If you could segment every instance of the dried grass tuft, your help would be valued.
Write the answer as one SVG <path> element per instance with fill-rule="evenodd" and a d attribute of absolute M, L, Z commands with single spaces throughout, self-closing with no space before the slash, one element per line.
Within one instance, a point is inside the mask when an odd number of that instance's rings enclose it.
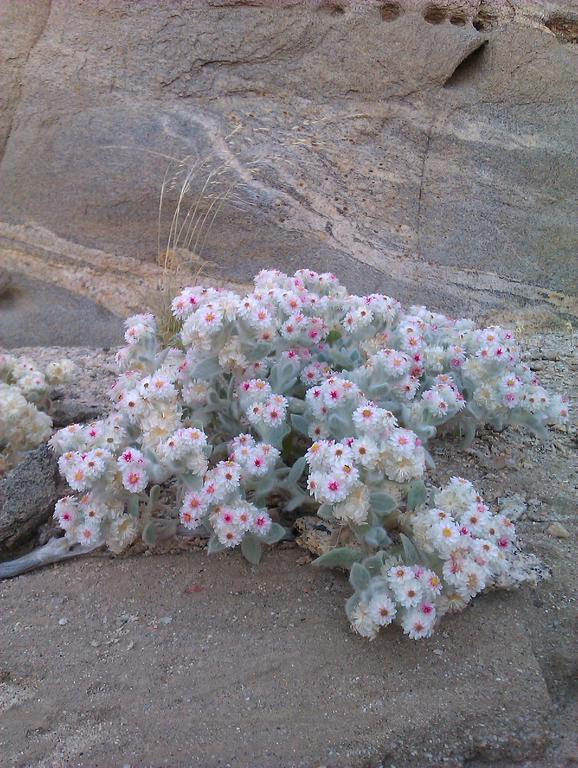
<path fill-rule="evenodd" d="M 198 282 L 209 267 L 212 273 L 219 267 L 205 258 L 205 249 L 209 234 L 219 214 L 225 206 L 240 208 L 252 204 L 240 194 L 246 185 L 239 173 L 239 162 L 234 155 L 225 160 L 212 152 L 201 158 L 190 156 L 181 159 L 171 158 L 163 179 L 159 201 L 158 218 L 158 262 L 163 270 L 155 309 L 159 330 L 163 343 L 173 343 L 178 326 L 171 312 L 171 299 L 187 284 Z"/>

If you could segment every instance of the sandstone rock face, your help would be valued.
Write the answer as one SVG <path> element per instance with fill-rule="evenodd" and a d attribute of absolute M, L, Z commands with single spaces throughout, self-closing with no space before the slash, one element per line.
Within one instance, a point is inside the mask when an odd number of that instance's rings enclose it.
<path fill-rule="evenodd" d="M 483 0 L 436 2 L 207 0 L 170 2 L 35 0 L 22 4 L 0 0 L 3 111 L 0 131 L 0 220 L 16 225 L 33 221 L 61 238 L 110 253 L 152 261 L 157 255 L 158 197 L 170 157 L 194 156 L 225 165 L 234 180 L 236 204 L 224 204 L 207 236 L 189 246 L 217 268 L 220 277 L 242 281 L 266 265 L 288 270 L 305 265 L 332 270 L 357 290 L 378 290 L 453 311 L 478 313 L 494 305 L 549 304 L 567 314 L 575 283 L 574 179 L 572 158 L 575 118 L 576 37 L 578 9 L 575 3 Z M 199 172 L 192 181 L 193 193 L 201 191 L 207 175 Z"/>

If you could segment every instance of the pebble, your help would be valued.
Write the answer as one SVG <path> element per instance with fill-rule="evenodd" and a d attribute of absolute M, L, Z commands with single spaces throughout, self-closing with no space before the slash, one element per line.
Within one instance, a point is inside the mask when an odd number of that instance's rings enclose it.
<path fill-rule="evenodd" d="M 173 620 L 171 616 L 168 616 L 161 618 L 160 621 L 162 624 L 167 625 L 171 624 Z"/>
<path fill-rule="evenodd" d="M 64 626 L 68 624 L 68 619 L 66 618 L 63 618 L 59 619 L 58 623 L 60 626 Z"/>
<path fill-rule="evenodd" d="M 571 534 L 564 526 L 557 522 L 553 522 L 547 529 L 547 533 L 554 537 L 562 539 L 566 539 L 570 538 Z"/>
<path fill-rule="evenodd" d="M 527 511 L 527 505 L 523 496 L 519 494 L 514 494 L 511 496 L 498 498 L 498 504 L 501 513 L 506 515 L 510 520 L 515 521 L 519 519 Z"/>

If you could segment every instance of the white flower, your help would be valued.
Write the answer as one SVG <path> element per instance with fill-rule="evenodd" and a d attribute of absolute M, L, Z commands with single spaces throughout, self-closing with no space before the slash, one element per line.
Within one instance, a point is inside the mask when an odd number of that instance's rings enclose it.
<path fill-rule="evenodd" d="M 54 514 L 53 515 L 55 520 L 57 520 L 61 528 L 65 531 L 75 527 L 79 520 L 79 512 L 77 499 L 74 497 L 68 496 L 58 500 L 55 506 Z"/>
<path fill-rule="evenodd" d="M 71 360 L 65 359 L 51 362 L 46 367 L 45 373 L 47 381 L 50 385 L 60 385 L 68 382 L 72 379 L 77 367 Z"/>
<path fill-rule="evenodd" d="M 241 342 L 237 337 L 233 337 L 223 346 L 219 352 L 218 359 L 220 366 L 227 371 L 233 371 L 239 368 L 241 369 L 247 366 L 248 362 L 242 350 Z"/>
<path fill-rule="evenodd" d="M 400 563 L 390 568 L 387 572 L 387 579 L 390 586 L 394 589 L 404 584 L 405 582 L 414 577 L 414 572 L 412 567 L 404 565 Z"/>
<path fill-rule="evenodd" d="M 371 435 L 372 431 L 376 429 L 380 422 L 382 409 L 377 408 L 373 403 L 367 401 L 361 405 L 353 412 L 352 416 L 353 422 L 357 430 L 362 434 L 368 433 Z"/>
<path fill-rule="evenodd" d="M 343 326 L 348 333 L 352 334 L 368 326 L 373 322 L 374 314 L 368 306 L 362 306 L 347 313 L 343 321 Z"/>
<path fill-rule="evenodd" d="M 459 516 L 465 514 L 470 508 L 474 504 L 478 501 L 478 496 L 471 482 L 466 479 L 459 477 L 452 477 L 449 484 L 443 489 L 436 493 L 434 497 L 437 505 L 452 514 Z"/>
<path fill-rule="evenodd" d="M 311 422 L 308 428 L 308 436 L 312 439 L 316 441 L 324 439 L 329 437 L 330 431 L 328 427 L 322 422 Z"/>
<path fill-rule="evenodd" d="M 453 520 L 449 519 L 433 524 L 430 529 L 430 537 L 433 544 L 439 553 L 443 556 L 447 556 L 451 551 L 461 540 L 461 534 L 458 526 Z"/>
<path fill-rule="evenodd" d="M 358 634 L 371 640 L 375 638 L 379 629 L 379 625 L 373 621 L 370 615 L 368 607 L 362 603 L 360 603 L 353 611 L 351 617 L 351 626 Z"/>
<path fill-rule="evenodd" d="M 261 418 L 264 423 L 271 427 L 276 427 L 280 426 L 284 423 L 286 416 L 288 402 L 285 397 L 277 395 L 272 395 L 269 399 L 264 402 L 262 406 L 262 411 Z"/>
<path fill-rule="evenodd" d="M 275 465 L 279 456 L 279 451 L 272 446 L 264 443 L 260 443 L 250 449 L 246 457 L 236 457 L 247 476 L 254 477 L 262 477 L 268 474 Z"/>
<path fill-rule="evenodd" d="M 241 474 L 241 469 L 240 465 L 233 461 L 223 461 L 218 463 L 214 470 L 214 477 L 225 491 L 229 493 L 236 489 L 239 486 Z"/>
<path fill-rule="evenodd" d="M 41 373 L 38 372 L 34 373 L 27 373 L 16 380 L 16 385 L 27 399 L 36 400 L 47 390 L 47 383 L 45 378 Z"/>
<path fill-rule="evenodd" d="M 241 541 L 243 536 L 243 532 L 239 527 L 232 525 L 219 525 L 215 527 L 215 532 L 219 541 L 228 548 L 236 547 Z"/>
<path fill-rule="evenodd" d="M 245 408 L 252 404 L 264 401 L 272 395 L 272 390 L 269 383 L 261 379 L 256 378 L 243 381 L 239 387 L 239 397 L 242 404 Z"/>
<path fill-rule="evenodd" d="M 123 486 L 131 493 L 140 493 L 147 487 L 149 480 L 147 472 L 140 466 L 132 464 L 123 469 L 121 473 Z"/>
<path fill-rule="evenodd" d="M 130 317 L 125 322 L 126 331 L 125 334 L 125 339 L 129 345 L 135 345 L 147 338 L 154 337 L 156 330 L 156 326 L 154 318 L 151 314 L 142 314 Z"/>
<path fill-rule="evenodd" d="M 184 497 L 180 511 L 180 520 L 183 525 L 188 528 L 197 528 L 200 524 L 204 515 L 208 508 L 208 501 L 206 497 L 203 493 L 196 491 L 190 491 Z"/>
<path fill-rule="evenodd" d="M 388 478 L 393 481 L 403 483 L 413 479 L 419 478 L 423 475 L 425 467 L 425 455 L 422 446 L 414 446 L 413 451 L 406 450 L 405 444 L 400 449 L 390 444 L 387 449 L 382 452 L 380 456 L 380 462 Z M 406 439 L 402 436 L 402 440 Z"/>
<path fill-rule="evenodd" d="M 144 456 L 142 452 L 136 448 L 128 447 L 119 457 L 117 460 L 118 467 L 122 470 L 129 465 L 144 465 Z"/>
<path fill-rule="evenodd" d="M 323 476 L 318 491 L 317 499 L 332 504 L 344 501 L 351 491 L 351 485 L 347 478 L 340 474 L 335 473 Z"/>
<path fill-rule="evenodd" d="M 198 380 L 194 380 L 182 387 L 182 396 L 184 403 L 190 406 L 202 406 L 206 404 L 208 399 L 209 389 L 206 383 Z"/>
<path fill-rule="evenodd" d="M 102 543 L 103 539 L 100 529 L 89 524 L 83 524 L 76 528 L 74 533 L 76 541 L 83 546 L 94 546 Z"/>
<path fill-rule="evenodd" d="M 127 549 L 135 540 L 138 534 L 138 528 L 136 522 L 128 515 L 123 515 L 112 518 L 106 537 L 106 543 L 113 553 L 120 553 Z"/>
<path fill-rule="evenodd" d="M 396 607 L 394 602 L 386 591 L 374 596 L 370 601 L 368 607 L 368 614 L 371 621 L 380 626 L 386 626 L 392 622 L 396 614 Z"/>
<path fill-rule="evenodd" d="M 416 606 L 423 598 L 424 594 L 423 586 L 417 578 L 409 578 L 399 584 L 394 582 L 391 583 L 391 587 L 396 600 L 401 606 L 408 608 Z"/>
<path fill-rule="evenodd" d="M 171 376 L 159 369 L 153 376 L 144 378 L 139 387 L 139 394 L 145 400 L 151 399 L 154 400 L 173 400 L 176 396 L 176 391 L 171 379 Z"/>
<path fill-rule="evenodd" d="M 260 536 L 266 536 L 270 529 L 272 524 L 272 520 L 267 512 L 263 510 L 257 510 L 253 518 L 251 528 L 254 533 Z"/>
<path fill-rule="evenodd" d="M 459 577 L 453 581 L 458 591 L 465 599 L 472 598 L 484 589 L 486 585 L 488 574 L 487 569 L 468 559 L 464 564 Z"/>
<path fill-rule="evenodd" d="M 382 349 L 370 358 L 372 365 L 388 377 L 399 378 L 404 376 L 409 373 L 411 366 L 411 360 L 409 356 L 403 352 L 392 349 Z"/>
<path fill-rule="evenodd" d="M 345 501 L 335 505 L 333 511 L 334 517 L 345 522 L 350 522 L 359 525 L 366 522 L 370 506 L 370 493 L 368 487 L 364 485 L 360 485 L 352 490 Z"/>
<path fill-rule="evenodd" d="M 435 608 L 431 603 L 425 603 L 421 605 L 405 612 L 402 617 L 401 622 L 403 630 L 410 638 L 415 640 L 430 637 L 433 631 L 437 615 Z"/>
<path fill-rule="evenodd" d="M 69 486 L 74 490 L 81 491 L 87 489 L 89 482 L 85 468 L 83 465 L 81 454 L 78 452 L 73 452 L 70 454 L 65 454 L 59 458 L 58 463 L 60 470 L 65 477 Z"/>

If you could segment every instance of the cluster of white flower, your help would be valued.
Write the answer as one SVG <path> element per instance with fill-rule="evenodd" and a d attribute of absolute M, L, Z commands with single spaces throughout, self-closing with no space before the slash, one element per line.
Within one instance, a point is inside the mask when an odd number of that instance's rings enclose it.
<path fill-rule="evenodd" d="M 396 419 L 391 412 L 375 407 L 372 403 L 364 402 L 351 414 L 354 436 L 339 441 L 331 440 L 322 440 L 314 442 L 305 454 L 310 469 L 307 486 L 312 496 L 321 504 L 332 507 L 331 514 L 336 520 L 357 525 L 367 522 L 369 510 L 372 506 L 378 512 L 378 502 L 372 499 L 388 482 L 403 483 L 422 477 L 425 465 L 425 453 L 420 440 L 412 431 L 398 428 Z M 330 391 L 335 391 L 335 385 L 331 385 Z"/>
<path fill-rule="evenodd" d="M 503 515 L 492 514 L 468 480 L 454 477 L 448 485 L 433 496 L 436 507 L 421 506 L 416 510 L 406 514 L 402 526 L 416 548 L 413 555 L 424 561 L 407 565 L 402 559 L 392 563 L 392 556 L 378 561 L 379 571 L 373 574 L 363 564 L 357 563 L 352 570 L 352 583 L 356 590 L 348 605 L 348 613 L 353 629 L 363 636 L 373 639 L 381 628 L 396 620 L 412 639 L 429 637 L 440 617 L 448 612 L 461 610 L 478 594 L 490 586 L 516 586 L 521 580 L 514 524 Z M 373 557 L 366 561 L 370 567 Z"/>
<path fill-rule="evenodd" d="M 206 522 L 207 516 L 218 541 L 226 547 L 234 547 L 241 542 L 245 534 L 250 533 L 263 537 L 270 532 L 272 521 L 267 511 L 258 507 L 246 499 L 242 489 L 250 486 L 252 482 L 274 470 L 280 453 L 271 445 L 257 442 L 249 435 L 241 435 L 230 443 L 231 453 L 228 459 L 218 462 L 215 467 L 205 473 L 202 485 L 198 490 L 191 490 L 185 494 L 180 512 L 181 523 L 189 528 L 197 528 Z"/>
<path fill-rule="evenodd" d="M 229 547 L 239 544 L 246 532 L 261 537 L 268 536 L 273 524 L 266 511 L 247 501 L 244 494 L 245 485 L 254 487 L 255 481 L 273 472 L 280 454 L 273 446 L 255 441 L 251 435 L 240 435 L 230 443 L 230 456 L 209 469 L 207 456 L 211 453 L 206 434 L 196 427 L 180 427 L 167 438 L 156 443 L 155 449 L 143 451 L 126 443 L 135 416 L 131 413 L 125 430 L 121 425 L 118 415 L 83 427 L 72 425 L 56 433 L 51 441 L 52 448 L 60 454 L 59 467 L 71 488 L 83 494 L 79 497 L 67 497 L 56 505 L 55 516 L 71 543 L 105 543 L 114 551 L 119 551 L 132 543 L 139 533 L 139 503 L 148 500 L 144 492 L 152 481 L 162 482 L 174 477 L 180 482 L 182 499 L 179 518 L 186 528 L 196 529 L 204 526 L 213 532 L 221 545 Z"/>
<path fill-rule="evenodd" d="M 0 462 L 7 466 L 14 461 L 21 452 L 35 447 L 48 438 L 52 428 L 52 419 L 43 409 L 49 408 L 48 396 L 50 389 L 69 381 L 75 369 L 74 363 L 66 359 L 51 362 L 42 373 L 30 360 L 0 353 Z"/>
<path fill-rule="evenodd" d="M 255 399 L 251 396 L 252 402 L 246 407 L 245 412 L 246 417 L 250 425 L 260 434 L 268 428 L 275 429 L 282 427 L 286 421 L 288 401 L 283 395 L 271 394 L 263 399 Z M 251 391 L 243 388 L 250 382 L 243 382 L 240 397 L 241 403 L 245 399 L 244 396 Z M 262 383 L 262 380 L 255 380 Z"/>
<path fill-rule="evenodd" d="M 181 330 L 174 348 L 160 348 L 154 316 L 143 313 L 127 320 L 126 347 L 117 354 L 120 374 L 110 393 L 115 411 L 105 419 L 86 426 L 74 425 L 56 434 L 50 443 L 60 455 L 60 468 L 77 496 L 64 499 L 55 513 L 71 542 L 101 541 L 118 552 L 140 535 L 150 544 L 160 494 L 176 494 L 182 526 L 207 534 L 210 552 L 239 545 L 247 560 L 258 562 L 262 543 L 278 541 L 285 531 L 266 512 L 271 497 L 288 512 L 309 503 L 323 519 L 349 530 L 349 539 L 380 557 L 395 547 L 402 517 L 405 537 L 414 538 L 431 565 L 409 562 L 405 553 L 385 571 L 368 575 L 373 587 L 350 611 L 355 627 L 368 636 L 395 617 L 412 637 L 426 636 L 447 605 L 466 601 L 495 580 L 510 551 L 503 543 L 512 541 L 506 521 L 490 516 L 479 500 L 462 512 L 453 507 L 446 489 L 432 510 L 402 516 L 399 509 L 415 510 L 419 484 L 430 459 L 426 446 L 440 425 L 449 424 L 472 437 L 478 424 L 522 423 L 536 430 L 565 419 L 568 411 L 563 399 L 546 393 L 522 361 L 511 333 L 499 328 L 476 329 L 472 321 L 452 319 L 417 306 L 405 311 L 399 302 L 385 295 L 351 296 L 334 276 L 301 269 L 291 277 L 273 269 L 258 273 L 253 291 L 243 297 L 229 290 L 198 287 L 184 289 L 171 304 Z"/>

